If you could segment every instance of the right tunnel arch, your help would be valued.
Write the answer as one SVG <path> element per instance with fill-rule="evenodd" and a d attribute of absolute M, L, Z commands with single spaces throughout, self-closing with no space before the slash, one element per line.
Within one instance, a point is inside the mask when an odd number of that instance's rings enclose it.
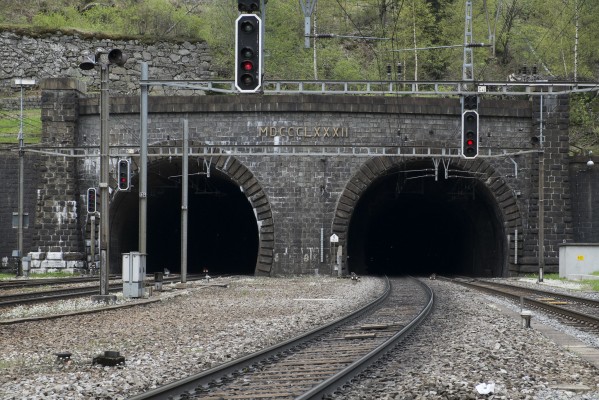
<path fill-rule="evenodd" d="M 520 212 L 513 190 L 489 162 L 482 159 L 467 161 L 456 158 L 447 159 L 382 157 L 367 160 L 348 182 L 339 199 L 333 222 L 333 229 L 342 245 L 348 271 L 360 274 L 419 275 L 436 274 L 498 277 L 508 276 L 511 270 L 510 263 L 517 256 L 517 244 L 509 233 L 522 230 Z"/>

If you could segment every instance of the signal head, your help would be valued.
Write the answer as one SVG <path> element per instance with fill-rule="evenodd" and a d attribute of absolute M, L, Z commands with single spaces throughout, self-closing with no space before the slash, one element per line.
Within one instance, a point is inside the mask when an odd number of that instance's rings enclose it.
<path fill-rule="evenodd" d="M 243 14 L 238 17 L 236 21 L 236 41 L 235 64 L 235 86 L 239 92 L 246 93 L 255 93 L 260 89 L 261 85 L 262 63 L 262 37 L 261 20 L 257 15 L 251 14 Z"/>
<path fill-rule="evenodd" d="M 472 159 L 478 156 L 479 138 L 479 122 L 478 113 L 473 110 L 466 110 L 462 115 L 462 140 L 461 144 L 462 150 L 462 156 L 467 159 Z"/>

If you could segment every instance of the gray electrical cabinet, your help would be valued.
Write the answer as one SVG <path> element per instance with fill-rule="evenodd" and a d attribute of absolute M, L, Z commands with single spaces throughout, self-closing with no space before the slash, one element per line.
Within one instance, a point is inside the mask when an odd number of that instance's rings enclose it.
<path fill-rule="evenodd" d="M 138 252 L 122 253 L 122 269 L 123 291 L 123 296 L 126 298 L 136 298 L 143 297 L 145 293 L 146 257 L 146 255 Z"/>

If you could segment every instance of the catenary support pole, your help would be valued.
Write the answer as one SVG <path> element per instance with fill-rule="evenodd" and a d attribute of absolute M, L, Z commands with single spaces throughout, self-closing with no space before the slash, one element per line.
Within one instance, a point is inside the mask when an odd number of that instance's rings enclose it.
<path fill-rule="evenodd" d="M 24 158 L 25 151 L 24 146 L 23 116 L 24 108 L 24 85 L 34 85 L 36 80 L 30 79 L 24 79 L 20 78 L 15 80 L 15 84 L 20 85 L 20 111 L 18 141 L 19 150 L 18 179 L 18 200 L 17 245 L 19 262 L 18 264 L 17 275 L 20 276 L 23 274 L 23 270 L 24 244 L 23 240 L 24 230 Z"/>
<path fill-rule="evenodd" d="M 23 123 L 23 85 L 21 82 L 20 120 L 20 126 L 18 138 L 19 144 L 19 170 L 18 201 L 18 250 L 19 264 L 17 274 L 20 277 L 23 273 L 22 269 L 23 249 L 23 237 L 24 199 L 24 146 Z"/>
<path fill-rule="evenodd" d="M 109 78 L 109 69 L 108 65 L 103 63 L 101 66 L 101 92 L 100 101 L 101 105 L 100 110 L 101 117 L 100 126 L 100 179 L 99 186 L 101 206 L 100 225 L 100 295 L 105 296 L 109 294 L 109 249 L 110 245 L 109 240 L 110 221 L 109 214 L 109 193 L 108 189 L 109 183 L 109 139 L 108 132 L 109 96 L 108 80 Z"/>
<path fill-rule="evenodd" d="M 183 148 L 182 171 L 182 189 L 181 222 L 181 283 L 186 283 L 187 279 L 187 271 L 188 231 L 188 179 L 189 171 L 188 164 L 189 142 L 188 120 L 184 119 L 183 140 Z"/>
<path fill-rule="evenodd" d="M 147 241 L 147 174 L 148 156 L 147 152 L 148 144 L 148 86 L 144 84 L 141 85 L 140 106 L 140 135 L 141 139 L 140 148 L 139 177 L 139 241 L 138 247 L 141 254 L 147 254 L 147 249 L 146 247 Z M 145 62 L 141 62 L 141 80 L 148 80 L 148 64 Z"/>
<path fill-rule="evenodd" d="M 545 264 L 544 247 L 544 178 L 544 153 L 540 151 L 539 158 L 539 191 L 538 198 L 539 196 L 538 227 L 538 233 L 539 247 L 538 252 L 539 276 L 538 281 L 543 283 L 544 277 L 544 268 Z"/>
<path fill-rule="evenodd" d="M 91 225 L 90 230 L 90 261 L 91 259 L 90 265 L 94 266 L 95 268 L 96 242 L 96 219 L 95 215 L 91 215 L 90 220 Z"/>
<path fill-rule="evenodd" d="M 544 189 L 545 172 L 544 161 L 544 143 L 543 120 L 543 95 L 540 96 L 540 114 L 539 137 L 539 145 L 541 149 L 539 156 L 539 170 L 538 197 L 539 201 L 538 212 L 538 238 L 539 242 L 538 257 L 539 274 L 538 281 L 543 283 L 544 277 L 545 258 L 544 251 L 544 216 L 545 212 Z"/>

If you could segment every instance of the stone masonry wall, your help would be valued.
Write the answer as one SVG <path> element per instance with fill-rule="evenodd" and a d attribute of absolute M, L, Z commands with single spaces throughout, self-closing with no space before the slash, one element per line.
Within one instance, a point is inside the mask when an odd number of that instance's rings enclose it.
<path fill-rule="evenodd" d="M 544 96 L 542 107 L 543 114 L 541 117 L 541 102 L 539 97 L 535 97 L 532 106 L 535 137 L 539 142 L 536 146 L 543 149 L 543 153 L 535 156 L 533 161 L 537 166 L 532 175 L 532 187 L 530 209 L 530 233 L 524 237 L 525 252 L 527 256 L 523 261 L 526 267 L 521 272 L 536 272 L 538 267 L 539 197 L 539 157 L 543 156 L 544 172 L 544 181 L 542 185 L 544 193 L 544 231 L 545 265 L 555 265 L 559 263 L 559 244 L 573 241 L 574 231 L 572 223 L 569 164 L 569 139 L 567 133 L 569 122 L 569 98 L 565 96 Z"/>
<path fill-rule="evenodd" d="M 40 172 L 40 184 L 37 202 L 34 241 L 38 246 L 38 251 L 32 253 L 32 268 L 51 269 L 74 269 L 83 267 L 84 252 L 83 239 L 80 233 L 80 208 L 77 198 L 80 191 L 77 175 L 77 161 L 72 157 L 61 157 L 44 155 Z M 42 144 L 45 148 L 57 151 L 74 147 L 79 115 L 79 96 L 83 88 L 79 81 L 67 78 L 42 81 L 42 123 L 44 128 L 42 132 Z"/>
<path fill-rule="evenodd" d="M 98 99 L 81 99 L 83 92 L 98 92 L 100 75 L 98 70 L 82 71 L 78 66 L 84 51 L 93 51 L 98 47 L 122 49 L 130 58 L 125 67 L 110 67 L 112 144 L 137 144 L 139 137 L 138 95 L 139 61 L 148 62 L 150 79 L 214 79 L 209 49 L 205 43 L 144 43 L 134 40 L 114 41 L 102 38 L 84 39 L 76 35 L 54 33 L 31 37 L 4 30 L 0 35 L 0 95 L 17 94 L 20 89 L 13 84 L 15 78 L 34 78 L 39 84 L 45 79 L 61 84 L 44 87 L 44 146 L 66 147 L 98 144 Z M 151 96 L 154 109 L 150 124 L 151 141 L 158 144 L 179 133 L 173 124 L 189 111 L 193 140 L 252 144 L 271 143 L 275 137 L 255 138 L 259 126 L 285 127 L 295 124 L 352 125 L 352 134 L 344 143 L 349 145 L 374 144 L 451 147 L 458 137 L 459 127 L 455 101 L 436 99 L 408 99 L 394 98 L 361 100 L 348 96 L 231 96 L 159 97 Z M 481 146 L 486 147 L 505 147 L 536 150 L 529 140 L 539 135 L 543 118 L 545 181 L 545 253 L 547 265 L 557 265 L 558 244 L 564 241 L 599 241 L 593 208 L 597 191 L 591 178 L 594 173 L 575 166 L 568 167 L 568 98 L 545 96 L 541 119 L 539 98 L 535 96 L 528 111 L 486 99 L 481 102 Z M 276 271 L 288 273 L 297 260 L 304 262 L 303 270 L 309 271 L 316 265 L 320 226 L 329 229 L 339 195 L 351 177 L 363 164 L 363 158 L 331 158 L 316 162 L 317 158 L 247 157 L 240 159 L 264 186 L 273 207 L 273 219 L 278 225 L 276 248 L 272 255 Z M 35 258 L 82 259 L 84 235 L 79 211 L 85 189 L 94 181 L 97 168 L 94 161 L 28 154 L 26 185 L 26 211 L 30 212 L 32 229 L 25 231 L 25 251 L 40 250 Z M 506 184 L 516 193 L 520 222 L 527 231 L 519 233 L 523 246 L 520 253 L 521 271 L 533 270 L 538 263 L 538 154 L 533 153 L 491 163 Z M 16 206 L 16 188 L 12 182 L 15 153 L 0 151 L 1 182 L 6 189 L 0 195 L 0 256 L 5 257 L 16 245 L 16 234 L 9 225 Z M 310 218 L 294 223 L 291 213 L 298 205 Z M 151 94 L 200 94 L 190 91 L 165 91 L 153 86 Z M 40 97 L 27 98 L 26 107 L 39 105 Z M 12 99 L 1 107 L 13 109 L 20 105 Z M 85 85 L 61 80 L 56 77 L 73 77 Z M 116 98 L 115 93 L 135 95 L 131 98 Z M 279 137 L 284 142 L 299 138 Z M 37 218 L 32 216 L 34 200 Z"/>
<path fill-rule="evenodd" d="M 124 67 L 110 67 L 110 89 L 121 94 L 134 94 L 139 93 L 140 62 L 147 62 L 151 79 L 182 79 L 197 80 L 214 78 L 214 74 L 211 70 L 211 58 L 208 46 L 205 42 L 184 42 L 180 43 L 166 42 L 145 43 L 138 40 L 113 40 L 102 38 L 85 39 L 79 36 L 57 32 L 41 35 L 37 37 L 25 36 L 9 31 L 2 31 L 0 35 L 0 97 L 17 93 L 21 89 L 13 84 L 16 78 L 34 78 L 39 84 L 43 79 L 68 77 L 77 78 L 86 84 L 89 92 L 98 92 L 100 85 L 100 73 L 95 70 L 84 71 L 79 68 L 83 53 L 87 51 L 94 53 L 97 48 L 101 47 L 106 49 L 119 48 L 130 58 Z M 154 88 L 153 93 L 160 92 L 160 88 Z"/>
<path fill-rule="evenodd" d="M 586 164 L 590 158 L 580 156 L 571 161 L 569 173 L 573 224 L 575 228 L 573 241 L 576 243 L 599 243 L 599 158 L 593 157 L 594 165 L 590 166 Z"/>
<path fill-rule="evenodd" d="M 340 96 L 247 95 L 243 96 L 150 96 L 149 144 L 158 144 L 180 139 L 183 118 L 188 118 L 192 142 L 219 145 L 323 144 L 358 148 L 362 146 L 401 145 L 407 149 L 432 147 L 455 148 L 459 140 L 459 101 L 451 99 Z M 320 230 L 328 238 L 333 232 L 333 220 L 342 205 L 338 203 L 341 195 L 371 157 L 314 157 L 282 155 L 221 157 L 218 167 L 242 183 L 246 174 L 261 186 L 259 208 L 267 213 L 270 226 L 264 233 L 263 261 L 272 263 L 271 274 L 305 273 L 324 267 L 320 261 Z M 499 206 L 508 198 L 515 199 L 515 207 L 509 205 L 510 226 L 521 226 L 520 241 L 524 240 L 517 265 L 509 271 L 525 270 L 536 265 L 535 229 L 538 216 L 538 149 L 530 140 L 538 134 L 532 114 L 536 103 L 524 101 L 504 101 L 484 99 L 480 104 L 482 147 L 508 148 L 531 151 L 514 158 L 488 158 L 472 162 L 476 168 L 489 169 L 499 178 L 485 183 L 491 188 L 500 183 L 504 187 L 496 199 Z M 65 157 L 49 157 L 41 161 L 40 180 L 34 246 L 50 259 L 61 253 L 64 267 L 71 257 L 84 261 L 85 237 L 80 213 L 86 188 L 97 179 L 97 166 L 92 161 Z M 567 136 L 563 137 L 567 121 L 567 105 L 557 98 L 554 105 L 546 101 L 544 114 L 546 199 L 546 263 L 553 267 L 557 265 L 554 255 L 558 244 L 572 239 L 572 224 L 569 207 Z M 52 79 L 45 83 L 43 93 L 44 147 L 94 146 L 99 143 L 99 107 L 97 98 L 85 98 L 81 85 L 72 79 Z M 110 143 L 122 152 L 139 145 L 139 97 L 111 97 Z M 314 127 L 328 127 L 328 135 L 315 135 Z M 335 129 L 339 137 L 331 137 Z"/>
<path fill-rule="evenodd" d="M 203 96 L 199 97 L 150 97 L 149 143 L 169 143 L 181 137 L 182 118 L 187 117 L 189 121 L 190 139 L 198 143 L 254 145 L 263 144 L 324 144 L 352 146 L 402 145 L 407 149 L 414 147 L 455 147 L 459 140 L 459 101 L 448 99 L 399 98 L 366 98 L 347 96 Z M 324 267 L 320 262 L 320 230 L 327 239 L 333 232 L 333 220 L 340 196 L 352 178 L 362 167 L 369 157 L 312 157 L 260 155 L 235 157 L 251 171 L 263 188 L 272 210 L 274 237 L 271 274 L 306 273 Z M 491 166 L 509 190 L 496 201 L 500 204 L 517 192 L 517 209 L 514 226 L 522 226 L 519 238 L 531 236 L 530 223 L 536 217 L 530 213 L 535 191 L 533 176 L 536 166 L 531 139 L 534 135 L 529 102 L 509 102 L 511 108 L 501 101 L 485 100 L 481 104 L 482 147 L 530 149 L 531 153 L 517 156 L 519 172 L 515 172 L 513 163 L 505 159 L 489 159 L 483 163 Z M 111 140 L 114 146 L 136 147 L 139 141 L 138 99 L 115 98 L 111 118 Z M 87 145 L 98 144 L 97 100 L 82 100 L 80 112 L 79 141 L 84 137 Z M 302 135 L 288 127 L 311 127 L 316 126 L 349 127 L 348 136 L 335 139 Z M 93 180 L 94 168 L 89 169 L 81 160 L 80 181 Z M 534 250 L 520 248 L 518 255 L 521 260 L 534 259 Z M 509 269 L 516 272 L 525 266 L 520 264 Z M 269 133 L 259 134 L 262 128 L 267 128 Z M 564 238 L 558 233 L 560 243 Z"/>
<path fill-rule="evenodd" d="M 0 154 L 0 195 L 0 267 L 7 267 L 13 250 L 17 250 L 17 229 L 12 227 L 13 213 L 18 212 L 18 152 L 1 149 Z M 37 197 L 37 190 L 39 186 L 39 172 L 42 161 L 39 156 L 29 153 L 24 153 L 24 174 L 24 213 L 29 215 L 30 227 L 23 230 L 23 241 L 24 253 L 38 250 L 34 245 L 35 228 L 34 228 Z"/>

